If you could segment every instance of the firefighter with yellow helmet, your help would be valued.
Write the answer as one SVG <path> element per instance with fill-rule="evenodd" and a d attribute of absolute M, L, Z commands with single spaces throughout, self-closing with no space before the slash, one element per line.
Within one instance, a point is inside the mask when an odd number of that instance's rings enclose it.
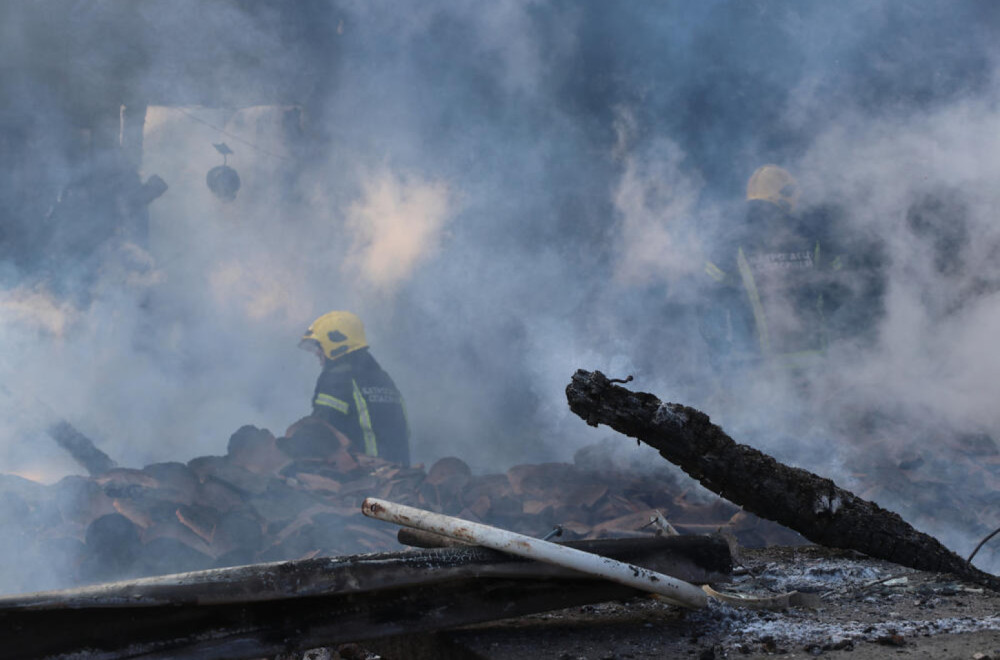
<path fill-rule="evenodd" d="M 370 353 L 362 321 L 349 311 L 332 311 L 317 318 L 307 329 L 300 342 L 300 347 L 318 355 L 323 367 L 317 381 L 312 401 L 312 416 L 327 422 L 348 438 L 351 450 L 404 465 L 410 465 L 410 433 L 403 397 L 393 381 Z"/>
<path fill-rule="evenodd" d="M 841 268 L 841 257 L 833 252 L 821 223 L 805 221 L 798 213 L 799 189 L 796 179 L 785 169 L 771 164 L 758 168 L 749 179 L 746 191 L 747 215 L 741 226 L 733 228 L 714 255 L 704 263 L 704 271 L 713 293 L 702 317 L 702 332 L 712 349 L 714 359 L 729 368 L 735 365 L 781 367 L 807 366 L 826 350 L 828 339 L 824 318 L 828 303 L 837 297 L 834 273 Z"/>
<path fill-rule="evenodd" d="M 763 208 L 776 207 L 782 212 L 790 215 L 795 212 L 798 202 L 799 192 L 798 183 L 788 171 L 776 165 L 764 165 L 756 170 L 750 178 L 747 185 L 746 198 L 749 203 L 764 202 L 768 205 Z"/>

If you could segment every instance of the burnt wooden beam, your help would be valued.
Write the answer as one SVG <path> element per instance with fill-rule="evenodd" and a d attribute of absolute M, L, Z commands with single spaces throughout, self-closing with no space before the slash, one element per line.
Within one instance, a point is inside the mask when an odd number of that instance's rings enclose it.
<path fill-rule="evenodd" d="M 47 428 L 48 434 L 80 464 L 92 476 L 100 476 L 118 465 L 105 453 L 97 447 L 91 439 L 82 433 L 66 420 L 60 420 Z"/>
<path fill-rule="evenodd" d="M 100 476 L 118 465 L 108 455 L 98 448 L 93 441 L 41 400 L 29 394 L 19 393 L 0 382 L 0 394 L 33 411 L 33 415 L 43 415 L 52 420 L 46 423 L 46 432 L 57 444 L 65 450 L 92 476 Z"/>
<path fill-rule="evenodd" d="M 108 660 L 137 657 L 257 658 L 284 652 L 446 628 L 639 595 L 636 590 L 476 546 L 281 562 L 213 570 L 56 591 L 0 598 L 0 629 L 4 630 L 3 658 L 99 657 Z M 652 537 L 641 539 L 574 541 L 576 547 L 697 583 L 725 580 L 731 570 L 731 557 L 725 540 L 711 537 Z"/>
<path fill-rule="evenodd" d="M 632 391 L 613 383 L 602 372 L 578 370 L 565 390 L 571 410 L 593 426 L 603 424 L 656 448 L 661 455 L 712 491 L 743 507 L 747 511 L 791 528 L 813 542 L 830 547 L 849 549 L 919 570 L 947 572 L 1000 591 L 1000 578 L 980 571 L 932 537 L 916 530 L 898 515 L 839 487 L 833 481 L 805 470 L 784 465 L 765 453 L 734 441 L 703 412 L 679 404 L 663 402 L 652 394 Z"/>
<path fill-rule="evenodd" d="M 103 660 L 189 658 L 204 660 L 231 660 L 263 658 L 315 648 L 416 633 L 424 633 L 529 614 L 639 596 L 640 592 L 611 582 L 580 579 L 537 579 L 488 578 L 419 585 L 370 593 L 339 594 L 291 600 L 267 601 L 239 607 L 232 605 L 138 608 L 122 607 L 93 610 L 26 613 L 12 621 L 4 620 L 3 658 L 13 660 L 99 658 Z"/>

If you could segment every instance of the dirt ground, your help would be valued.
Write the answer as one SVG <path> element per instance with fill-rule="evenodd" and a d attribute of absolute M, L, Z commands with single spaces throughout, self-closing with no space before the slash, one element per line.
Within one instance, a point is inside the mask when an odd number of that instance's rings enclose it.
<path fill-rule="evenodd" d="M 943 575 L 926 573 L 840 551 L 810 546 L 801 548 L 774 548 L 743 551 L 731 583 L 714 585 L 719 592 L 734 596 L 764 597 L 795 592 L 803 595 L 791 599 L 797 604 L 775 610 L 755 609 L 742 603 L 737 606 L 714 601 L 704 610 L 685 610 L 644 597 L 505 620 L 420 637 L 364 643 L 367 653 L 354 656 L 385 659 L 423 658 L 513 660 L 540 658 L 603 660 L 642 658 L 802 658 L 819 656 L 857 660 L 892 657 L 976 660 L 1000 659 L 1000 594 Z"/>

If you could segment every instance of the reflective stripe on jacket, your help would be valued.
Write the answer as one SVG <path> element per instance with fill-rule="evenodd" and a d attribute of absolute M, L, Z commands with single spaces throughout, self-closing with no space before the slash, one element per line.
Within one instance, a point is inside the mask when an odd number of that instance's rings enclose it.
<path fill-rule="evenodd" d="M 744 361 L 763 358 L 772 364 L 794 366 L 824 354 L 827 346 L 827 332 L 825 326 L 824 296 L 826 272 L 836 269 L 836 262 L 824 263 L 820 244 L 817 240 L 811 250 L 764 250 L 748 251 L 742 246 L 737 248 L 734 260 L 727 271 L 712 261 L 705 261 L 705 273 L 712 281 L 710 298 L 703 316 L 703 334 L 716 354 L 730 360 Z"/>
<path fill-rule="evenodd" d="M 365 348 L 328 363 L 318 378 L 313 398 L 313 414 L 329 422 L 350 439 L 353 450 L 405 465 L 409 465 L 409 445 L 410 431 L 402 395 L 390 377 L 378 364 Z"/>

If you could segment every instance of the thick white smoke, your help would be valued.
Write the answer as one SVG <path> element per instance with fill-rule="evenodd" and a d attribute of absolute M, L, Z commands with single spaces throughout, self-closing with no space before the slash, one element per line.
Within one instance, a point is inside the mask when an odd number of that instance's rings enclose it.
<path fill-rule="evenodd" d="M 348 208 L 345 228 L 351 236 L 351 245 L 341 270 L 344 281 L 355 282 L 358 287 L 369 287 L 378 292 L 390 292 L 403 282 L 411 279 L 414 271 L 424 261 L 438 256 L 443 233 L 453 213 L 451 199 L 446 184 L 418 181 L 405 181 L 392 172 L 381 172 L 363 181 L 363 196 Z"/>

